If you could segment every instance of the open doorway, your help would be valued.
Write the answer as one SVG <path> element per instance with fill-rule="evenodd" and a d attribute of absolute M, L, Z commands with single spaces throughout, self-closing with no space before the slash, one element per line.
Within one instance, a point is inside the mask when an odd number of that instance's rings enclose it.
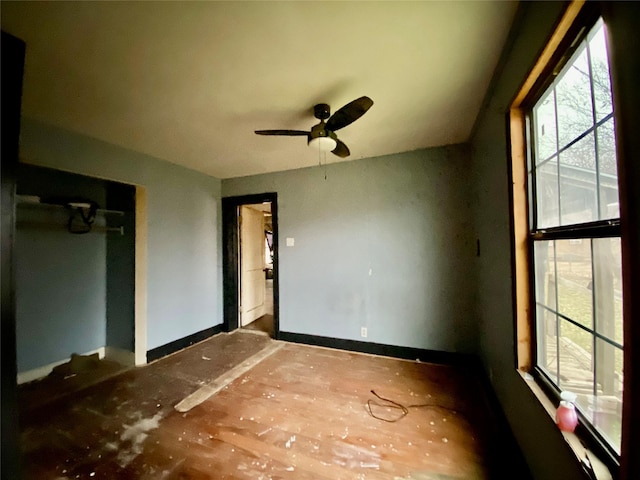
<path fill-rule="evenodd" d="M 224 315 L 224 327 L 227 332 L 240 328 L 265 333 L 273 338 L 278 338 L 279 332 L 278 285 L 277 194 L 273 193 L 222 198 L 223 239 Z"/>
<path fill-rule="evenodd" d="M 271 203 L 266 201 L 258 204 L 240 205 L 239 212 L 240 233 L 239 237 L 240 263 L 240 296 L 239 314 L 241 327 L 256 332 L 261 332 L 274 337 L 273 320 L 273 240 Z"/>

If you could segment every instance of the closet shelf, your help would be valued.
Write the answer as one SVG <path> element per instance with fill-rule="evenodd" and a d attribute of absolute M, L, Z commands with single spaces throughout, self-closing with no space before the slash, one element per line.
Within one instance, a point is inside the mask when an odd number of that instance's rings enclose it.
<path fill-rule="evenodd" d="M 52 219 L 23 219 L 16 222 L 17 228 L 34 228 L 44 230 L 65 230 L 72 234 L 103 233 L 116 232 L 124 236 L 124 227 L 104 225 L 102 223 L 94 224 L 95 217 L 99 215 L 104 218 L 111 215 L 124 216 L 125 212 L 121 211 L 104 209 L 91 209 L 91 200 L 71 202 L 64 204 L 41 202 L 40 197 L 28 195 L 16 195 L 16 207 L 21 210 L 25 209 L 33 211 L 48 211 L 53 214 L 46 217 L 60 217 L 53 212 L 65 213 L 69 218 L 67 223 L 63 224 Z M 74 219 L 79 219 L 82 223 L 73 224 Z"/>
<path fill-rule="evenodd" d="M 63 205 L 44 203 L 39 202 L 35 201 L 27 201 L 16 198 L 16 206 L 22 208 L 46 209 L 53 210 L 69 211 L 71 209 L 78 208 Z M 102 209 L 96 209 L 96 214 L 109 215 L 113 215 L 124 216 L 125 212 L 116 210 Z"/>

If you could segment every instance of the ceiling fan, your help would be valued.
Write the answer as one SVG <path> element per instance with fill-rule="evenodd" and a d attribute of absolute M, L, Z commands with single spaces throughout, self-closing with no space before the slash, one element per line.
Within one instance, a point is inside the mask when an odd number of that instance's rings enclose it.
<path fill-rule="evenodd" d="M 373 102 L 369 97 L 363 96 L 345 105 L 331 116 L 329 104 L 318 104 L 314 106 L 314 114 L 315 118 L 319 119 L 320 123 L 312 127 L 310 131 L 292 130 L 256 130 L 255 133 L 261 135 L 286 136 L 306 136 L 309 146 L 317 148 L 322 151 L 329 151 L 338 156 L 344 158 L 351 154 L 347 146 L 337 138 L 336 131 L 349 125 L 366 113 L 373 104 Z"/>

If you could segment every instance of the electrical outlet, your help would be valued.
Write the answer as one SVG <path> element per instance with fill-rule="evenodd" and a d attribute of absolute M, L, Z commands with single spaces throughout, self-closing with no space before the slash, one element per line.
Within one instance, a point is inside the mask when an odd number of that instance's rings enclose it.
<path fill-rule="evenodd" d="M 365 327 L 361 327 L 361 337 L 366 338 L 367 336 L 367 328 Z"/>

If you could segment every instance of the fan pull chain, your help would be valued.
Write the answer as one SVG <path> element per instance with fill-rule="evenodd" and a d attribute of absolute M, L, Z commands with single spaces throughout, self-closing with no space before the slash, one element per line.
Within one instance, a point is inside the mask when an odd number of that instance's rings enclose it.
<path fill-rule="evenodd" d="M 327 166 L 326 155 L 326 151 L 321 150 L 320 145 L 318 145 L 318 149 L 319 167 L 322 168 L 323 162 L 324 159 L 324 179 L 327 180 Z"/>

